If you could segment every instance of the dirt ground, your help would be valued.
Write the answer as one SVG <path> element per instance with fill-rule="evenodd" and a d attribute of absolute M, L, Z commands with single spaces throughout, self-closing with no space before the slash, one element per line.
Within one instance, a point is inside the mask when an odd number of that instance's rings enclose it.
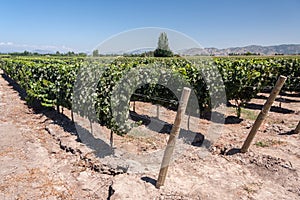
<path fill-rule="evenodd" d="M 198 145 L 182 144 L 185 148 L 171 165 L 164 186 L 159 189 L 155 188 L 159 165 L 162 158 L 162 153 L 167 141 L 170 128 L 175 116 L 175 112 L 160 108 L 160 113 L 157 119 L 157 107 L 146 103 L 136 102 L 135 110 L 139 115 L 151 120 L 165 123 L 164 129 L 158 133 L 155 122 L 134 128 L 126 137 L 114 136 L 114 160 L 99 154 L 100 149 L 96 149 L 89 138 L 96 140 L 104 136 L 109 139 L 110 130 L 93 124 L 93 137 L 77 137 L 75 127 L 69 118 L 71 113 L 65 109 L 63 115 L 52 109 L 47 109 L 37 106 L 32 108 L 27 105 L 24 99 L 24 92 L 13 82 L 1 72 L 0 81 L 0 159 L 1 163 L 0 176 L 0 199 L 206 199 L 300 199 L 300 182 L 299 178 L 300 162 L 300 134 L 293 134 L 293 130 L 300 119 L 300 96 L 295 94 L 288 94 L 279 96 L 253 142 L 248 153 L 242 154 L 238 152 L 251 128 L 254 121 L 268 95 L 261 94 L 250 102 L 242 111 L 242 120 L 236 119 L 233 107 L 227 107 L 226 122 L 222 128 L 218 129 L 220 136 L 211 148 L 207 156 L 203 157 L 201 153 L 203 148 Z M 205 138 L 209 132 L 212 122 L 203 119 L 199 120 L 192 117 L 190 127 L 183 125 L 182 129 L 201 133 Z M 152 160 L 156 165 L 150 165 L 146 167 L 140 164 L 141 159 L 148 161 Z M 103 132 L 102 136 L 96 136 L 98 128 Z M 87 122 L 82 129 L 91 130 Z"/>

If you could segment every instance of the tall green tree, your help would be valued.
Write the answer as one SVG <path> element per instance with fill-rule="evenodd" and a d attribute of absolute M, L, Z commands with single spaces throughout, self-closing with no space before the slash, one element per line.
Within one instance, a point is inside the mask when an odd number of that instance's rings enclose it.
<path fill-rule="evenodd" d="M 95 50 L 94 50 L 92 54 L 94 58 L 95 57 L 99 56 L 99 50 L 97 49 Z"/>
<path fill-rule="evenodd" d="M 159 37 L 158 40 L 158 46 L 156 50 L 154 52 L 154 56 L 157 57 L 169 57 L 173 56 L 173 52 L 170 50 L 169 45 L 167 34 L 164 32 L 162 32 Z"/>
<path fill-rule="evenodd" d="M 166 50 L 170 50 L 169 47 L 168 38 L 166 33 L 164 32 L 160 34 L 158 41 L 158 49 Z"/>

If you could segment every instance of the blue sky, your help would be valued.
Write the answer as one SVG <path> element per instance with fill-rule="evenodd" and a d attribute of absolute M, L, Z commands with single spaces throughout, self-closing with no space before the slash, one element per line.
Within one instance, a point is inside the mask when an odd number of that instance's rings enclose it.
<path fill-rule="evenodd" d="M 300 0 L 294 0 L 188 0 L 126 0 L 114 0 L 110 1 L 96 0 L 51 0 L 46 1 L 36 0 L 0 0 L 0 46 L 11 46 L 11 48 L 41 47 L 58 48 L 62 50 L 88 51 L 104 40 L 120 32 L 136 28 L 147 27 L 159 27 L 172 29 L 183 33 L 191 37 L 205 47 L 213 47 L 222 48 L 238 46 L 244 46 L 252 44 L 263 45 L 289 44 L 293 43 L 300 44 Z"/>

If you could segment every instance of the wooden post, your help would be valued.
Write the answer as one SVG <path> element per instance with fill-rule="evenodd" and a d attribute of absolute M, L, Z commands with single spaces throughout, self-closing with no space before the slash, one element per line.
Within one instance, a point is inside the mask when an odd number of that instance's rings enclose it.
<path fill-rule="evenodd" d="M 89 120 L 90 124 L 91 135 L 92 133 L 93 135 L 93 125 L 91 120 Z"/>
<path fill-rule="evenodd" d="M 184 116 L 191 89 L 184 86 L 181 98 L 179 104 L 177 113 L 174 124 L 171 131 L 167 145 L 164 154 L 157 182 L 156 183 L 156 188 L 160 189 L 159 188 L 164 185 L 164 184 L 168 169 L 175 146 L 176 139 L 178 136 L 180 129 L 181 120 Z"/>
<path fill-rule="evenodd" d="M 189 110 L 188 115 L 187 128 L 189 132 L 190 130 L 190 119 L 191 115 Z"/>
<path fill-rule="evenodd" d="M 136 105 L 134 100 L 133 105 L 133 110 L 135 113 L 135 107 Z"/>
<path fill-rule="evenodd" d="M 110 144 L 112 148 L 113 146 L 113 131 L 111 129 L 110 136 Z"/>
<path fill-rule="evenodd" d="M 71 110 L 71 118 L 73 124 L 74 122 L 74 117 L 73 110 Z"/>
<path fill-rule="evenodd" d="M 294 131 L 295 134 L 298 134 L 300 131 L 300 120 L 295 130 Z"/>
<path fill-rule="evenodd" d="M 251 143 L 255 136 L 259 128 L 266 117 L 276 97 L 279 93 L 287 78 L 284 76 L 280 76 L 277 81 L 275 86 L 272 91 L 268 99 L 264 105 L 261 111 L 255 121 L 252 128 L 245 141 L 241 149 L 242 154 L 243 153 L 247 152 L 249 148 Z"/>

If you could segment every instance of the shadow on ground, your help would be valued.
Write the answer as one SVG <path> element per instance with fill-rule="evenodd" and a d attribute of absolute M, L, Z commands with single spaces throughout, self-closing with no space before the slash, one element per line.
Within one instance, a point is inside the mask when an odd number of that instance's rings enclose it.
<path fill-rule="evenodd" d="M 143 181 L 147 183 L 149 183 L 153 185 L 154 186 L 156 186 L 156 180 L 152 178 L 147 176 L 144 176 L 140 179 Z"/>
<path fill-rule="evenodd" d="M 130 117 L 133 121 L 138 122 L 142 122 L 142 124 L 146 126 L 148 129 L 159 133 L 166 134 L 170 134 L 172 129 L 173 125 L 159 119 L 155 117 L 150 117 L 146 115 L 141 115 L 133 111 L 130 111 Z M 181 129 L 180 128 L 180 132 L 178 138 L 183 139 L 185 142 L 194 146 L 200 147 L 202 144 L 204 140 L 204 135 L 198 132 L 197 133 L 189 130 Z"/>
<path fill-rule="evenodd" d="M 294 130 L 290 130 L 292 131 L 282 132 L 284 133 L 280 133 L 277 135 L 289 135 L 298 134 L 294 132 L 296 131 Z"/>
<path fill-rule="evenodd" d="M 241 153 L 241 149 L 239 148 L 233 148 L 229 150 L 224 154 L 226 155 L 230 155 L 228 156 L 233 155 L 240 153 Z"/>
<path fill-rule="evenodd" d="M 52 120 L 54 124 L 58 125 L 63 128 L 63 130 L 73 135 L 77 135 L 77 141 L 83 143 L 93 150 L 94 150 L 96 155 L 101 158 L 110 155 L 114 154 L 114 149 L 109 145 L 102 140 L 94 137 L 90 131 L 79 125 L 71 121 L 67 116 L 62 113 L 58 113 L 54 108 L 49 108 L 42 106 L 38 100 L 34 100 L 33 102 L 27 103 L 28 107 L 32 109 L 35 114 L 41 114 Z M 14 90 L 18 92 L 19 97 L 26 102 L 26 97 L 27 95 L 25 90 L 20 87 L 17 83 L 5 74 L 2 74 L 2 77 L 8 82 L 10 86 L 12 86 Z M 80 133 L 78 136 L 78 132 Z"/>
<path fill-rule="evenodd" d="M 296 112 L 293 110 L 288 109 L 275 106 L 272 106 L 270 110 L 272 112 L 280 113 L 285 114 L 290 114 Z M 262 110 L 263 106 L 264 105 L 252 103 L 247 103 L 244 107 L 249 109 L 258 110 Z"/>

